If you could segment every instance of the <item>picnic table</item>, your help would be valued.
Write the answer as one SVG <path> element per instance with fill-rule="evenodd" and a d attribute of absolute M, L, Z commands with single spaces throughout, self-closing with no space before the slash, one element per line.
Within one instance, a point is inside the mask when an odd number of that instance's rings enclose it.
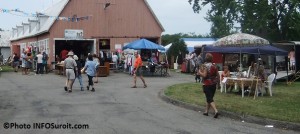
<path fill-rule="evenodd" d="M 55 65 L 55 69 L 59 72 L 56 73 L 59 75 L 65 75 L 64 70 L 64 64 L 59 63 Z"/>
<path fill-rule="evenodd" d="M 236 86 L 240 86 L 242 91 L 242 97 L 244 97 L 244 91 L 245 93 L 244 89 L 246 86 L 251 87 L 255 86 L 255 93 L 257 93 L 258 89 L 258 88 L 262 88 L 263 85 L 261 79 L 257 78 L 244 78 L 240 77 L 242 78 L 234 77 L 224 77 L 223 81 L 221 82 L 225 84 L 224 89 L 225 87 L 225 92 L 226 90 L 226 85 Z"/>

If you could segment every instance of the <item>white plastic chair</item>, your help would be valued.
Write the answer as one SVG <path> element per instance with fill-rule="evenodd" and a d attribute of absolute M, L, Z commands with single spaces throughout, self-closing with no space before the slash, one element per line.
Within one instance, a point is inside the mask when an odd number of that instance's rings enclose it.
<path fill-rule="evenodd" d="M 225 91 L 226 94 L 225 82 L 224 84 L 221 79 L 221 74 L 222 76 L 223 71 L 218 71 L 219 75 L 220 80 L 219 78 L 220 84 L 220 90 L 221 92 Z"/>
<path fill-rule="evenodd" d="M 242 77 L 247 77 L 247 71 L 245 71 L 242 73 Z"/>
<path fill-rule="evenodd" d="M 267 81 L 265 81 L 265 88 L 268 88 L 270 96 L 272 96 L 272 88 L 273 82 L 275 78 L 276 75 L 273 73 L 269 75 Z"/>
<path fill-rule="evenodd" d="M 247 76 L 245 77 L 249 78 L 250 77 L 250 73 L 251 67 L 250 65 L 247 72 Z"/>

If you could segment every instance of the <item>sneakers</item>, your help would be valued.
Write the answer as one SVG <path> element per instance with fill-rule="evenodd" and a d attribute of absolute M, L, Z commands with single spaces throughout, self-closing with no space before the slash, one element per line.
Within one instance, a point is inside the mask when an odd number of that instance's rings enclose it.
<path fill-rule="evenodd" d="M 144 88 L 147 88 L 147 85 L 145 83 Z"/>
<path fill-rule="evenodd" d="M 214 118 L 218 118 L 219 114 L 220 115 L 217 111 L 214 116 Z"/>
<path fill-rule="evenodd" d="M 84 89 L 85 88 L 81 87 L 81 91 L 84 91 Z"/>
<path fill-rule="evenodd" d="M 214 116 L 214 118 L 218 118 L 219 114 L 220 116 L 219 112 L 216 112 Z M 207 113 L 203 113 L 204 116 L 208 116 L 208 111 Z"/>
<path fill-rule="evenodd" d="M 137 88 L 137 86 L 133 86 L 130 88 Z"/>
<path fill-rule="evenodd" d="M 67 91 L 68 91 L 67 87 L 65 85 L 64 90 Z"/>
<path fill-rule="evenodd" d="M 95 89 L 93 87 L 91 91 L 94 92 L 95 92 Z M 87 86 L 87 90 L 89 90 L 89 86 Z"/>

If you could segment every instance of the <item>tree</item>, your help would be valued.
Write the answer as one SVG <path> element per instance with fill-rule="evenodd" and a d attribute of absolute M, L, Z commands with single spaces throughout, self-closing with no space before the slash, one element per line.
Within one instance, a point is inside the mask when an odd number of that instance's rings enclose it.
<path fill-rule="evenodd" d="M 187 33 L 189 34 L 183 33 L 177 33 L 175 34 L 168 34 L 162 35 L 162 45 L 165 46 L 169 44 L 177 41 L 181 39 L 182 38 L 202 38 L 207 37 L 207 38 L 211 36 L 207 35 L 197 35 L 194 33 Z"/>
<path fill-rule="evenodd" d="M 179 53 L 181 53 L 181 55 L 184 55 L 188 53 L 187 47 L 182 39 L 183 38 L 207 38 L 211 36 L 207 35 L 197 35 L 194 33 L 187 33 L 189 34 L 183 33 L 177 33 L 175 34 L 170 34 L 162 35 L 161 41 L 162 39 L 162 45 L 165 46 L 171 43 L 172 43 L 172 45 L 169 49 L 167 53 L 169 62 L 170 60 L 170 59 L 173 55 L 175 59 L 178 55 L 179 57 Z"/>
<path fill-rule="evenodd" d="M 270 3 L 272 13 L 271 20 L 272 20 L 271 25 L 272 27 L 270 28 L 274 28 L 278 30 L 280 35 L 279 35 L 273 37 L 274 39 L 289 40 L 299 40 L 300 38 L 300 36 L 296 37 L 293 36 L 295 35 L 299 35 L 300 33 L 299 27 L 294 27 L 298 25 L 299 25 L 300 5 L 300 1 L 298 0 L 271 0 L 271 5 Z"/>
<path fill-rule="evenodd" d="M 172 44 L 167 53 L 167 54 L 169 58 L 168 60 L 170 60 L 171 57 L 174 56 L 174 61 L 175 61 L 177 56 L 184 55 L 188 53 L 187 47 L 183 40 L 180 39 L 176 41 L 172 43 Z M 180 57 L 178 58 L 182 58 L 184 57 Z"/>
<path fill-rule="evenodd" d="M 256 35 L 267 38 L 267 32 L 271 30 L 268 26 L 269 17 L 271 12 L 270 8 L 268 5 L 268 0 L 244 0 L 242 5 L 240 6 L 242 6 L 241 15 L 240 19 L 238 21 L 241 25 L 241 30 L 243 33 L 247 33 Z"/>
<path fill-rule="evenodd" d="M 165 46 L 169 44 L 177 41 L 181 38 L 182 38 L 182 33 L 176 33 L 178 34 L 169 35 L 171 34 L 162 35 L 162 45 Z"/>
<path fill-rule="evenodd" d="M 207 16 L 206 19 L 207 21 L 212 23 L 211 32 L 211 36 L 215 38 L 219 38 L 232 33 L 233 28 L 234 24 L 238 17 L 238 12 L 239 6 L 235 0 L 189 0 L 189 4 L 193 4 L 193 9 L 195 13 L 199 13 L 201 9 L 200 2 L 202 2 L 201 5 L 204 6 L 208 5 L 209 4 L 211 5 L 211 9 L 207 12 Z"/>
<path fill-rule="evenodd" d="M 240 23 L 242 32 L 253 34 L 266 38 L 272 41 L 289 40 L 300 40 L 300 29 L 299 25 L 300 9 L 300 0 L 189 0 L 189 4 L 193 4 L 193 9 L 195 13 L 199 13 L 202 7 L 203 6 L 210 5 L 212 6 L 207 15 L 206 19 L 212 23 L 211 32 L 212 37 L 221 37 L 230 34 L 233 29 L 233 23 Z"/>

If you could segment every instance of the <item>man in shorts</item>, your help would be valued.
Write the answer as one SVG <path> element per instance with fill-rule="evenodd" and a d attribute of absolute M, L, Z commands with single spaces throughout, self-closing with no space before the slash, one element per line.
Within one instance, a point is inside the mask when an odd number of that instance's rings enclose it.
<path fill-rule="evenodd" d="M 25 49 L 21 55 L 21 61 L 22 65 L 21 63 L 22 70 L 22 74 L 24 75 L 27 75 L 27 71 L 26 67 L 27 61 L 27 51 L 26 53 Z"/>
<path fill-rule="evenodd" d="M 142 60 L 140 55 L 136 53 L 135 52 L 135 56 L 136 58 L 134 64 L 133 74 L 134 78 L 134 86 L 131 87 L 133 88 L 137 88 L 136 83 L 137 79 L 136 76 L 138 75 L 142 81 L 144 85 L 144 88 L 148 87 L 147 86 L 145 81 L 142 75 Z"/>
<path fill-rule="evenodd" d="M 65 88 L 64 86 L 65 91 L 72 92 L 72 88 L 74 81 L 76 77 L 75 71 L 76 73 L 77 71 L 77 66 L 76 62 L 73 58 L 74 53 L 72 52 L 68 52 L 68 59 L 67 57 L 64 61 L 64 64 L 66 75 L 67 78 Z"/>

